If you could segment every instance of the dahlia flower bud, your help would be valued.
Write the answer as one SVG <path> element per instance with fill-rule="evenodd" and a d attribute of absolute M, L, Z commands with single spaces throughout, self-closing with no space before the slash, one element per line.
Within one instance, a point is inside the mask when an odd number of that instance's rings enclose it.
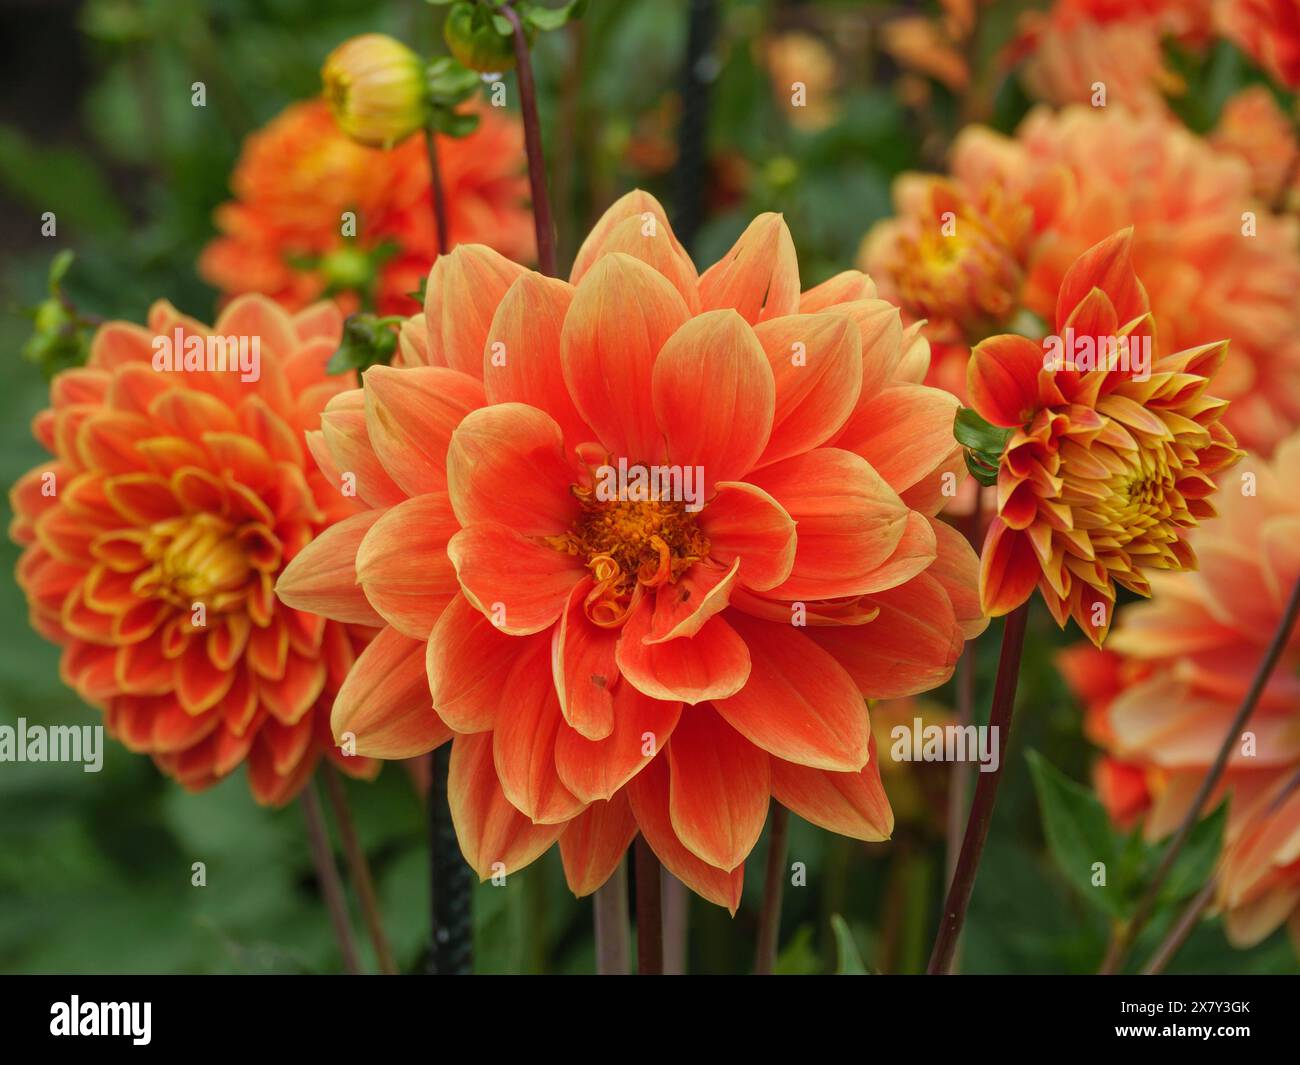
<path fill-rule="evenodd" d="M 423 127 L 427 119 L 424 64 L 418 55 L 399 41 L 382 34 L 365 34 L 346 41 L 328 56 L 322 68 L 324 94 L 339 126 L 353 140 L 369 146 L 389 148 Z"/>

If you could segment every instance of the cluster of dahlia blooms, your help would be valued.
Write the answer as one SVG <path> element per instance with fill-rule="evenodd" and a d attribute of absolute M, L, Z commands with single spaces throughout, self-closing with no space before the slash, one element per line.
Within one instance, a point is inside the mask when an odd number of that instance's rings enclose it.
<path fill-rule="evenodd" d="M 336 295 L 345 312 L 353 311 L 367 294 L 380 314 L 409 314 L 419 306 L 412 297 L 437 254 L 438 240 L 430 208 L 430 170 L 423 139 L 414 136 L 387 151 L 358 144 L 340 129 L 324 100 L 292 104 L 260 131 L 248 137 L 230 182 L 235 199 L 218 207 L 215 218 L 220 234 L 204 250 L 198 263 L 201 276 L 227 296 L 254 292 L 268 295 L 295 311 L 326 295 Z M 511 257 L 527 260 L 533 256 L 533 232 L 525 202 L 527 183 L 518 163 L 522 149 L 521 124 L 497 108 L 481 107 L 479 127 L 466 138 L 438 137 L 439 166 L 446 197 L 449 241 L 484 243 Z"/>
<path fill-rule="evenodd" d="M 1232 339 L 1231 349 L 1216 381 L 1216 391 L 1233 403 L 1226 422 L 1246 447 L 1267 454 L 1300 420 L 1300 253 L 1295 219 L 1274 216 L 1254 195 L 1255 178 L 1241 157 L 1224 154 L 1162 115 L 1137 116 L 1113 106 L 1032 111 L 1012 139 L 981 127 L 967 127 L 954 144 L 950 178 L 909 175 L 899 181 L 898 204 L 903 217 L 878 224 L 863 242 L 862 264 L 880 284 L 883 296 L 899 299 L 912 317 L 930 317 L 926 329 L 936 349 L 931 381 L 961 393 L 972 323 L 983 330 L 998 311 L 1025 309 L 1049 322 L 1067 270 L 1084 251 L 1121 227 L 1134 226 L 1133 255 L 1168 351 Z M 907 302 L 911 293 L 937 288 L 957 307 Z M 939 230 L 945 212 L 952 212 L 950 233 Z M 991 294 L 1006 284 L 1007 299 Z"/>
<path fill-rule="evenodd" d="M 1132 230 L 1121 230 L 1089 250 L 1065 274 L 1057 297 L 1054 340 L 1067 339 L 1064 352 L 1017 334 L 996 335 L 975 347 L 969 365 L 968 388 L 973 407 L 988 423 L 1010 430 L 998 466 L 996 507 L 981 557 L 981 600 L 992 617 L 1008 613 L 1027 600 L 1037 585 L 1060 626 L 1071 616 L 1095 644 L 1102 644 L 1113 618 L 1116 583 L 1143 596 L 1151 594 L 1150 572 L 1195 569 L 1196 558 L 1186 540 L 1187 530 L 1213 514 L 1214 475 L 1241 457 L 1231 434 L 1220 421 L 1226 402 L 1207 393 L 1208 382 L 1225 359 L 1227 341 L 1171 352 L 1156 344 L 1156 325 L 1143 284 L 1135 273 Z"/>
<path fill-rule="evenodd" d="M 759 837 L 772 797 L 816 825 L 863 840 L 886 839 L 892 827 L 864 699 L 921 693 L 950 677 L 965 640 L 982 630 L 974 554 L 958 533 L 935 519 L 963 463 L 951 432 L 956 399 L 922 384 L 929 349 L 864 275 L 848 272 L 802 294 L 794 246 L 779 216 L 759 216 L 722 260 L 699 276 L 653 197 L 634 191 L 608 210 L 581 248 L 568 282 L 538 275 L 480 246 L 461 246 L 432 267 L 424 312 L 403 330 L 401 365 L 368 369 L 363 387 L 330 401 L 310 445 L 328 481 L 353 478 L 368 509 L 335 525 L 295 558 L 276 585 L 283 602 L 342 622 L 383 624 L 341 688 L 332 716 L 336 738 L 362 753 L 389 759 L 422 753 L 452 737 L 449 795 L 463 853 L 481 876 L 525 866 L 558 839 L 571 888 L 584 895 L 608 879 L 638 829 L 667 868 L 705 898 L 736 910 L 745 859 Z"/>
<path fill-rule="evenodd" d="M 1081 646 L 1062 654 L 1062 670 L 1087 707 L 1087 733 L 1106 753 L 1096 769 L 1097 789 L 1116 822 L 1125 827 L 1141 818 L 1146 837 L 1159 840 L 1181 823 L 1239 708 L 1300 573 L 1300 434 L 1283 441 L 1271 463 L 1249 457 L 1219 492 L 1220 518 L 1189 534 L 1201 563 L 1197 573 L 1152 577 L 1153 601 L 1124 608 L 1105 652 Z M 1216 893 L 1231 941 L 1243 947 L 1257 943 L 1288 919 L 1292 935 L 1300 945 L 1300 668 L 1300 632 L 1293 633 L 1206 809 L 1230 794 L 1229 816 Z"/>
<path fill-rule="evenodd" d="M 318 473 L 303 440 L 330 398 L 353 385 L 355 376 L 326 377 L 325 366 L 339 342 L 343 319 L 335 305 L 320 303 L 293 316 L 261 295 L 234 299 L 210 330 L 161 301 L 150 309 L 147 327 L 112 321 L 97 331 L 87 365 L 55 376 L 50 407 L 35 418 L 34 434 L 53 457 L 21 478 L 12 490 L 12 538 L 24 548 L 17 571 L 36 630 L 62 647 L 61 676 L 85 701 L 103 710 L 107 730 L 132 750 L 146 754 L 190 791 L 208 787 L 247 761 L 250 787 L 260 803 L 280 804 L 295 796 L 323 754 L 353 775 L 373 775 L 379 766 L 366 758 L 346 758 L 334 747 L 328 725 L 330 708 L 344 677 L 373 634 L 373 628 L 332 621 L 285 606 L 272 592 L 286 564 L 320 531 L 358 508 Z M 234 369 L 216 368 L 215 346 Z"/>

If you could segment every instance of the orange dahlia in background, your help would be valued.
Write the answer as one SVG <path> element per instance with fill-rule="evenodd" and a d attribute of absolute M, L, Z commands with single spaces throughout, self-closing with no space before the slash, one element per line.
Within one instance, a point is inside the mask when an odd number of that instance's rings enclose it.
<path fill-rule="evenodd" d="M 1019 38 L 1009 47 L 1006 58 L 1009 64 L 1023 63 L 1020 71 L 1028 92 L 1038 99 L 1057 105 L 1093 102 L 1099 84 L 1105 87 L 1104 107 L 1120 102 L 1136 111 L 1165 111 L 1165 96 L 1181 94 L 1185 85 L 1165 60 L 1162 42 L 1171 37 L 1190 47 L 1205 44 L 1213 30 L 1212 0 L 1057 0 L 1048 11 L 1028 11 L 1021 17 Z"/>
<path fill-rule="evenodd" d="M 1220 32 L 1237 45 L 1256 63 L 1281 85 L 1292 90 L 1300 88 L 1300 0 L 1218 0 L 1215 11 Z"/>
<path fill-rule="evenodd" d="M 1147 571 L 1193 569 L 1197 563 L 1184 531 L 1213 514 L 1214 475 L 1240 457 L 1233 438 L 1220 422 L 1226 403 L 1206 393 L 1210 380 L 1226 355 L 1226 341 L 1166 354 L 1154 345 L 1155 325 L 1145 291 L 1133 267 L 1133 231 L 1123 229 L 1089 250 L 1065 274 L 1057 300 L 1055 337 L 1061 348 L 1013 334 L 991 337 L 973 349 L 967 386 L 973 408 L 990 424 L 1010 430 L 997 469 L 997 513 L 990 524 L 981 557 L 980 592 L 986 614 L 1005 615 L 1027 600 L 1037 585 L 1059 626 L 1070 616 L 1098 647 L 1111 626 L 1117 583 L 1141 595 L 1151 594 Z"/>
<path fill-rule="evenodd" d="M 480 246 L 463 246 L 433 266 L 423 313 L 403 330 L 401 366 L 367 370 L 364 388 L 333 399 L 311 444 L 329 481 L 351 470 L 370 510 L 341 522 L 292 562 L 276 586 L 283 602 L 341 620 L 376 611 L 388 624 L 359 660 L 334 705 L 333 728 L 365 754 L 392 759 L 425 752 L 454 734 L 450 786 L 454 821 L 466 859 L 483 876 L 524 867 L 558 839 L 571 889 L 585 895 L 604 883 L 639 830 L 668 869 L 708 900 L 737 909 L 744 861 L 761 832 L 771 797 L 828 830 L 871 841 L 888 837 L 893 821 L 880 781 L 864 697 L 898 697 L 932 688 L 950 676 L 965 639 L 981 630 L 974 554 L 956 531 L 934 519 L 963 462 L 951 434 L 954 397 L 921 385 L 928 351 L 866 277 L 849 271 L 801 295 L 794 245 L 780 216 L 760 215 L 722 260 L 699 277 L 653 197 L 634 191 L 608 210 L 580 249 L 569 282 L 540 276 Z M 692 492 L 612 491 L 609 479 L 622 461 L 632 477 L 660 467 L 691 471 Z"/>
<path fill-rule="evenodd" d="M 346 313 L 358 309 L 368 288 L 375 308 L 380 314 L 409 314 L 419 307 L 410 296 L 427 274 L 438 248 L 431 207 L 428 161 L 422 137 L 411 137 L 389 151 L 361 146 L 340 132 L 324 100 L 293 104 L 261 130 L 249 136 L 230 180 L 235 199 L 217 208 L 215 219 L 220 234 L 204 250 L 198 263 L 201 276 L 227 296 L 261 292 L 294 311 L 326 295 L 335 296 Z M 517 120 L 492 107 L 481 107 L 479 128 L 466 138 L 437 138 L 451 244 L 470 241 L 487 244 L 508 257 L 526 260 L 534 255 L 532 224 L 524 205 L 528 182 L 521 172 L 522 130 Z M 355 237 L 344 235 L 344 211 L 356 214 Z"/>
<path fill-rule="evenodd" d="M 1221 513 L 1217 520 L 1188 533 L 1201 563 L 1198 573 L 1152 576 L 1152 601 L 1123 607 L 1105 653 L 1078 646 L 1062 654 L 1062 672 L 1086 706 L 1088 736 L 1106 751 L 1097 769 L 1098 792 L 1119 824 L 1142 818 L 1146 837 L 1159 840 L 1182 821 L 1239 708 L 1300 573 L 1300 433 L 1280 445 L 1272 464 L 1250 455 L 1226 480 L 1217 498 Z M 1296 631 L 1280 659 L 1246 728 L 1252 745 L 1236 744 L 1221 784 L 1206 809 L 1212 809 L 1226 792 L 1231 798 L 1218 895 L 1231 941 L 1240 946 L 1254 945 L 1287 919 L 1300 948 L 1300 801 L 1295 784 L 1300 765 L 1300 631 Z"/>
<path fill-rule="evenodd" d="M 1226 102 L 1209 142 L 1220 152 L 1242 158 L 1251 170 L 1254 192 L 1263 202 L 1287 208 L 1292 205 L 1300 175 L 1296 165 L 1298 146 L 1294 125 L 1279 105 L 1272 92 L 1259 84 L 1242 89 Z"/>
<path fill-rule="evenodd" d="M 51 383 L 51 407 L 36 417 L 33 432 L 53 457 L 21 478 L 11 491 L 13 539 L 24 548 L 16 571 L 38 633 L 62 647 L 61 676 L 87 702 L 103 710 L 107 730 L 133 751 L 150 754 L 161 769 L 191 791 L 206 788 L 247 761 L 250 787 L 259 803 L 283 804 L 299 791 L 323 753 L 351 775 L 374 775 L 377 763 L 340 754 L 331 741 L 327 717 L 334 695 L 380 619 L 371 612 L 331 621 L 284 606 L 271 592 L 281 570 L 322 528 L 358 509 L 315 469 L 302 440 L 329 398 L 354 384 L 353 375 L 326 377 L 325 364 L 339 343 L 343 317 L 333 304 L 321 303 L 292 317 L 265 297 L 249 296 L 233 300 L 210 330 L 160 301 L 149 311 L 147 328 L 113 321 L 97 330 L 86 367 L 63 371 Z M 164 340 L 180 351 L 209 337 L 248 338 L 247 375 L 226 369 L 170 369 Z"/>
<path fill-rule="evenodd" d="M 1050 321 L 1066 271 L 1088 249 L 1121 227 L 1134 226 L 1134 263 L 1147 291 L 1165 350 L 1178 350 L 1229 339 L 1232 347 L 1216 380 L 1216 392 L 1233 403 L 1225 422 L 1245 447 L 1266 454 L 1300 423 L 1300 276 L 1300 234 L 1294 219 L 1275 216 L 1254 196 L 1251 172 L 1240 158 L 1217 152 L 1200 138 L 1161 115 L 1136 116 L 1119 107 L 1072 107 L 1058 113 L 1040 108 L 1029 115 L 1011 139 L 982 127 L 969 127 L 958 136 L 952 155 L 952 181 L 966 203 L 1027 204 L 1033 210 L 1018 305 Z M 864 241 L 863 262 L 889 299 L 902 290 L 897 234 L 907 232 L 900 220 L 891 220 Z M 931 381 L 950 387 L 966 358 L 966 350 L 939 321 L 935 327 L 936 357 Z M 960 219 L 949 253 L 968 273 L 985 269 L 985 259 L 963 244 Z M 1002 229 L 1003 245 L 1017 248 L 1018 229 Z M 908 218 L 923 218 L 905 197 L 898 202 Z M 925 312 L 904 306 L 918 318 Z"/>

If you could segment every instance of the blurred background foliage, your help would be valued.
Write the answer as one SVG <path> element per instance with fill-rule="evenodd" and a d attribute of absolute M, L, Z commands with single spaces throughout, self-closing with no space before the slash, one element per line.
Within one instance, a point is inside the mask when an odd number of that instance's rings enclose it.
<path fill-rule="evenodd" d="M 65 287 L 78 308 L 104 317 L 140 320 L 157 297 L 210 321 L 217 297 L 194 273 L 243 137 L 292 102 L 318 93 L 320 60 L 341 40 L 366 30 L 392 33 L 427 55 L 442 54 L 441 9 L 405 0 L 7 0 L 0 15 L 0 237 L 0 359 L 0 479 L 7 485 L 42 458 L 27 425 L 46 400 L 46 381 L 19 356 L 56 250 L 77 253 Z M 70 765 L 0 764 L 0 971 L 199 972 L 337 971 L 338 959 L 310 866 L 298 807 L 269 812 L 254 805 L 241 774 L 203 795 L 186 795 L 141 759 L 109 741 L 101 774 Z M 805 287 L 852 265 L 863 233 L 890 210 L 890 180 L 907 167 L 937 166 L 959 118 L 956 102 L 940 85 L 909 82 L 869 43 L 879 20 L 913 4 L 723 0 L 707 76 L 712 79 L 703 223 L 693 250 L 698 264 L 716 260 L 758 210 L 784 211 L 799 250 Z M 579 26 L 540 36 L 536 58 L 563 265 L 570 260 L 585 228 L 619 193 L 641 184 L 674 209 L 673 173 L 688 11 L 685 0 L 596 0 Z M 1092 757 L 1051 653 L 1067 641 L 1041 612 L 1033 615 L 1007 774 L 968 921 L 960 963 L 967 972 L 1094 972 L 1109 932 L 1108 915 L 1071 887 L 1047 847 L 1026 752 L 1034 750 L 1072 781 L 1087 781 Z M 942 899 L 947 766 L 892 766 L 885 780 L 899 816 L 893 841 L 869 846 L 793 822 L 789 860 L 806 865 L 807 887 L 786 887 L 779 972 L 922 972 Z M 476 969 L 481 972 L 592 972 L 591 903 L 568 894 L 555 850 L 501 887 L 479 886 L 475 899 Z M 354 815 L 374 868 L 386 921 L 403 969 L 418 969 L 429 927 L 423 805 L 404 766 L 388 765 L 375 785 L 348 783 Z M 0 722 L 98 723 L 99 718 L 58 681 L 58 652 L 29 629 L 22 595 L 10 578 L 0 583 Z M 752 855 L 737 917 L 692 897 L 689 915 L 689 971 L 711 973 L 749 971 L 763 877 L 765 842 Z M 832 112 L 797 124 L 769 74 L 770 47 L 791 30 L 816 37 Z M 1281 932 L 1250 952 L 1229 949 L 1216 922 L 1204 923 L 1178 957 L 1173 971 L 1296 972 L 1296 962 Z M 1189 125 L 1205 129 L 1244 74 L 1226 45 L 1200 70 Z M 1024 2 L 994 3 L 975 43 L 984 60 L 1006 45 Z M 1030 105 L 1015 79 L 996 84 L 990 124 L 1010 132 Z M 975 706 L 988 713 L 1000 624 L 980 643 Z M 57 237 L 41 237 L 41 212 L 57 214 Z M 206 863 L 207 887 L 191 887 L 192 862 Z M 206 83 L 207 107 L 191 105 L 193 82 Z M 0 549 L 10 574 L 18 551 L 5 539 Z M 930 700 L 952 706 L 952 684 Z"/>

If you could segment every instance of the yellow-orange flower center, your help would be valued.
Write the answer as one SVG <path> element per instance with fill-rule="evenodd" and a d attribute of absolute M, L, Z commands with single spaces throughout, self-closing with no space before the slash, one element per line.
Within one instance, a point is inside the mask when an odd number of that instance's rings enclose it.
<path fill-rule="evenodd" d="M 710 543 L 684 502 L 659 498 L 640 500 L 600 499 L 593 488 L 575 485 L 571 488 L 582 509 L 571 530 L 547 540 L 554 548 L 583 559 L 596 585 L 586 602 L 587 614 L 595 623 L 610 626 L 621 624 L 637 586 L 655 588 L 667 582 L 676 582 L 695 563 L 707 557 Z"/>
<path fill-rule="evenodd" d="M 250 539 L 221 517 L 206 512 L 161 520 L 150 527 L 141 548 L 143 555 L 151 564 L 134 580 L 133 591 L 142 598 L 158 598 L 186 611 L 201 602 L 209 610 L 219 612 L 233 608 L 244 601 L 256 567 L 249 548 L 257 549 Z"/>

